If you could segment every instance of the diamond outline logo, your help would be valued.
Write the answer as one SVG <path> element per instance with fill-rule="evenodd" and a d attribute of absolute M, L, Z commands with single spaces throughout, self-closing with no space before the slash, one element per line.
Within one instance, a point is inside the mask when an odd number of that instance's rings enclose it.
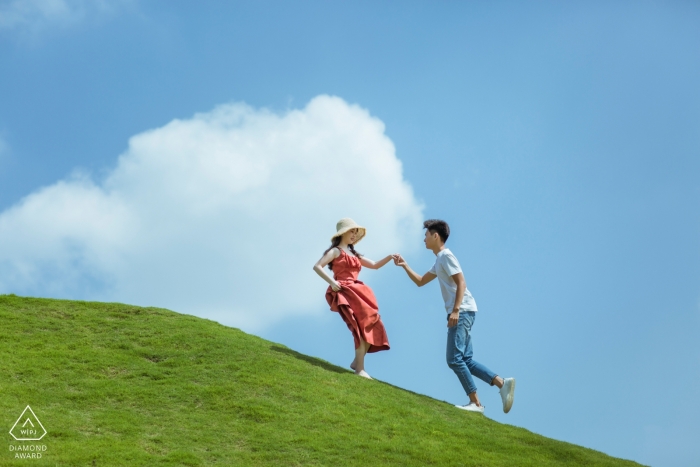
<path fill-rule="evenodd" d="M 37 441 L 42 439 L 47 433 L 47 431 L 29 405 L 27 406 L 12 427 L 9 432 L 15 440 L 20 441 Z M 28 409 L 29 411 L 41 428 L 43 432 L 40 437 L 36 438 L 18 438 L 13 432 L 17 425 L 24 417 Z M 34 424 L 28 415 L 26 419 L 21 426 L 22 428 L 26 426 L 28 421 L 34 429 Z"/>

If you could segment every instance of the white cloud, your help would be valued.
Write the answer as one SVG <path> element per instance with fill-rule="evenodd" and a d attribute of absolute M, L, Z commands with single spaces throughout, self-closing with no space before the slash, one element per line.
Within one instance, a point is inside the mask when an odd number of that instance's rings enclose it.
<path fill-rule="evenodd" d="M 36 33 L 50 25 L 69 26 L 79 23 L 89 16 L 101 15 L 113 12 L 125 4 L 129 3 L 133 0 L 10 0 L 0 5 L 0 29 L 17 29 Z"/>
<path fill-rule="evenodd" d="M 407 246 L 406 239 L 420 237 L 422 210 L 403 174 L 392 141 L 384 133 L 384 124 L 365 110 L 336 97 L 318 96 L 304 108 L 280 115 L 241 104 L 228 104 L 186 120 L 175 120 L 162 127 L 133 136 L 113 171 L 99 184 L 84 176 L 76 176 L 33 193 L 0 215 L 0 293 L 9 293 L 116 301 L 166 307 L 252 330 L 294 314 L 325 313 L 324 284 L 310 268 L 328 245 L 338 219 L 349 216 L 367 227 L 368 235 L 357 248 L 371 258 L 392 253 Z"/>

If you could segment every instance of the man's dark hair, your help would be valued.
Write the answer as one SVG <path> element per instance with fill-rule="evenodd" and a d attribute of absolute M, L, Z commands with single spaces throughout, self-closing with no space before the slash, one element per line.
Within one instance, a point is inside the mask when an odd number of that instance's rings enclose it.
<path fill-rule="evenodd" d="M 447 241 L 450 233 L 449 225 L 445 221 L 437 219 L 431 219 L 424 221 L 423 227 L 432 233 L 437 233 L 443 242 L 443 243 Z"/>

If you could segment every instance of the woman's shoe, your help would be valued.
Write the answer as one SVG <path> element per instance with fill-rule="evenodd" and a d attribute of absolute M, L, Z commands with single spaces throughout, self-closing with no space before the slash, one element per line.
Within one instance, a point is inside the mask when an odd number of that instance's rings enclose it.
<path fill-rule="evenodd" d="M 369 374 L 365 371 L 363 370 L 359 372 L 355 372 L 355 374 L 362 377 L 370 380 L 374 379 L 372 378 L 371 378 Z"/>

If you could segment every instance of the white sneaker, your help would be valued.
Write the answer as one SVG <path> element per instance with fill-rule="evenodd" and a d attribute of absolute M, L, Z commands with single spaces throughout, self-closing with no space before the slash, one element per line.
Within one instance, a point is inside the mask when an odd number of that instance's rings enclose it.
<path fill-rule="evenodd" d="M 514 397 L 515 383 L 515 378 L 505 378 L 503 386 L 499 391 L 502 399 L 504 413 L 508 413 L 510 411 L 513 404 Z"/>
<path fill-rule="evenodd" d="M 357 375 L 370 380 L 374 379 L 372 378 L 371 378 L 369 374 L 365 371 L 363 370 L 359 372 L 354 373 Z"/>
<path fill-rule="evenodd" d="M 456 407 L 463 410 L 473 412 L 484 413 L 484 406 L 478 406 L 472 402 L 472 403 L 469 404 L 464 406 L 454 406 Z"/>

